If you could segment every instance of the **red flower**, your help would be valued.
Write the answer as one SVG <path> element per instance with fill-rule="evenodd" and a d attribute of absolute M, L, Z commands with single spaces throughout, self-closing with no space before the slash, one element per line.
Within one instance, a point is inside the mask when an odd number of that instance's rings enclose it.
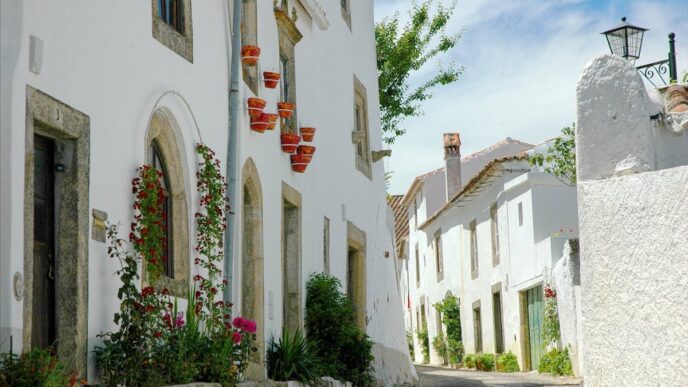
<path fill-rule="evenodd" d="M 162 335 L 162 333 L 160 332 L 155 332 L 154 335 L 155 338 L 160 338 Z"/>
<path fill-rule="evenodd" d="M 244 323 L 244 330 L 247 332 L 252 334 L 256 332 L 257 328 L 257 325 L 255 321 L 249 320 L 245 320 Z"/>
<path fill-rule="evenodd" d="M 239 344 L 241 342 L 242 338 L 241 334 L 237 332 L 234 332 L 232 336 L 233 341 L 235 344 Z"/>
<path fill-rule="evenodd" d="M 244 324 L 246 320 L 242 317 L 239 316 L 234 319 L 232 323 L 234 327 L 238 329 L 242 329 L 244 328 Z"/>

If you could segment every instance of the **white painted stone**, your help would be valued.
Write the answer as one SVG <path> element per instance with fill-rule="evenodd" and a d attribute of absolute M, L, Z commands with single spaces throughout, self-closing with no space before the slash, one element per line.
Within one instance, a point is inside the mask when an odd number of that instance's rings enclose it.
<path fill-rule="evenodd" d="M 559 260 L 552 271 L 553 286 L 557 294 L 557 301 L 560 329 L 560 344 L 565 348 L 569 348 L 569 353 L 572 363 L 574 374 L 580 376 L 581 370 L 579 359 L 580 355 L 580 339 L 578 335 L 578 327 L 580 319 L 578 312 L 578 307 L 579 301 L 576 294 L 576 289 L 580 288 L 579 282 L 580 280 L 580 258 L 578 252 L 578 242 L 570 240 L 565 243 L 562 259 Z"/>
<path fill-rule="evenodd" d="M 614 169 L 614 175 L 618 176 L 623 175 L 627 175 L 647 171 L 650 169 L 648 165 L 644 163 L 634 155 L 630 154 L 624 159 L 619 162 Z"/>

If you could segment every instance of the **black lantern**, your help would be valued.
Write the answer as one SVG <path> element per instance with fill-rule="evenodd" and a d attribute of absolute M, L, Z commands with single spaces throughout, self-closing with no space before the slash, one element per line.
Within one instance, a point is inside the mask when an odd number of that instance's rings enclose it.
<path fill-rule="evenodd" d="M 639 58 L 641 50 L 643 37 L 644 33 L 647 29 L 628 24 L 625 17 L 622 18 L 622 23 L 616 27 L 602 33 L 606 37 L 611 53 L 617 55 L 629 60 L 635 60 Z"/>

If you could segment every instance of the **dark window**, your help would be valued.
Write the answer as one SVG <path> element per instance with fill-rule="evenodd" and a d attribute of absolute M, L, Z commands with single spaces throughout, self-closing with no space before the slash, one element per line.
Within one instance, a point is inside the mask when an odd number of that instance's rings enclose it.
<path fill-rule="evenodd" d="M 158 0 L 158 15 L 165 23 L 169 25 L 181 34 L 184 34 L 183 11 L 182 0 Z"/>
<path fill-rule="evenodd" d="M 477 238 L 476 221 L 472 220 L 469 224 L 470 236 L 470 246 L 471 268 L 472 278 L 475 279 L 478 275 L 478 253 Z"/>
<path fill-rule="evenodd" d="M 501 291 L 496 291 L 498 292 L 493 293 L 493 317 L 495 337 L 495 353 L 504 353 L 504 342 L 503 327 L 502 310 Z"/>
<path fill-rule="evenodd" d="M 416 284 L 418 288 L 420 285 L 420 275 L 419 256 L 419 251 L 418 244 L 416 244 L 415 249 L 415 253 L 416 273 Z"/>
<path fill-rule="evenodd" d="M 481 315 L 481 311 L 479 307 L 473 309 L 474 334 L 475 346 L 475 353 L 482 353 L 483 349 L 482 344 L 482 338 Z"/>
<path fill-rule="evenodd" d="M 498 228 L 498 222 L 497 205 L 495 202 L 490 208 L 491 237 L 492 241 L 492 246 L 493 266 L 499 265 L 500 261 L 500 256 Z"/>
<path fill-rule="evenodd" d="M 443 260 L 442 247 L 441 234 L 441 230 L 439 230 L 435 233 L 434 244 L 436 262 L 437 280 L 440 281 L 443 279 Z"/>
<path fill-rule="evenodd" d="M 163 264 L 163 274 L 170 278 L 174 278 L 174 269 L 172 248 L 173 244 L 172 240 L 173 236 L 172 219 L 172 199 L 169 190 L 168 176 L 166 171 L 166 167 L 156 144 L 152 145 L 152 166 L 161 173 L 160 183 L 162 187 L 165 199 L 163 203 L 163 225 L 167 239 L 164 249 Z"/>

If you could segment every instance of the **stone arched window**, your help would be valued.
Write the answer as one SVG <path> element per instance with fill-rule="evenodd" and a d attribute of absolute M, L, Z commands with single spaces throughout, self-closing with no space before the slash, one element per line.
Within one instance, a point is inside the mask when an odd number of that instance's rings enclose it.
<path fill-rule="evenodd" d="M 178 297 L 184 297 L 188 296 L 189 280 L 189 237 L 187 195 L 181 152 L 181 142 L 178 135 L 179 128 L 171 113 L 165 109 L 157 109 L 152 118 L 146 136 L 146 162 L 162 172 L 163 176 L 161 182 L 166 195 L 164 210 L 168 214 L 166 223 L 168 244 L 166 253 L 167 257 L 163 274 L 153 285 L 158 288 L 168 288 L 171 294 Z M 144 272 L 144 282 L 149 280 Z"/>

